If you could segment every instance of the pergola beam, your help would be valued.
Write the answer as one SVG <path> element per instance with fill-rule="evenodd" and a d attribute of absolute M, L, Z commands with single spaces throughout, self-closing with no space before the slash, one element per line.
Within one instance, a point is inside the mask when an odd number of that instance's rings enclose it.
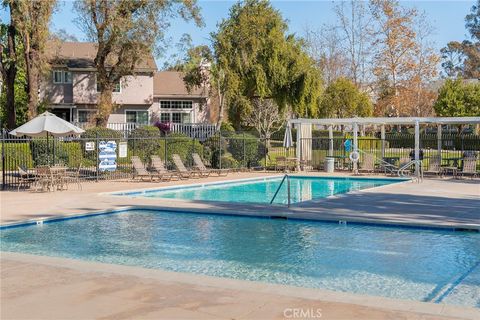
<path fill-rule="evenodd" d="M 327 126 L 332 125 L 352 125 L 353 123 L 357 123 L 357 125 L 414 125 L 418 122 L 420 124 L 480 124 L 480 117 L 389 117 L 377 118 L 370 117 L 366 118 L 346 118 L 342 119 L 338 118 L 320 119 L 306 119 L 302 118 L 294 119 L 290 119 L 289 122 L 293 124 L 304 124 L 323 125 Z"/>

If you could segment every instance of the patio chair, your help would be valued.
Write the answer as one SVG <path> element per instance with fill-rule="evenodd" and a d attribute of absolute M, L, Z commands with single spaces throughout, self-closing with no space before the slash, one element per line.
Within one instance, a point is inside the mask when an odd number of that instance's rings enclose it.
<path fill-rule="evenodd" d="M 199 154 L 197 153 L 193 153 L 192 155 L 195 166 L 195 168 L 200 171 L 199 172 L 205 176 L 207 176 L 213 173 L 217 174 L 219 176 L 226 176 L 230 170 L 231 169 L 217 169 L 207 168 L 203 162 Z"/>
<path fill-rule="evenodd" d="M 80 163 L 74 170 L 73 172 L 67 172 L 66 179 L 66 185 L 68 190 L 68 184 L 72 183 L 76 184 L 78 189 L 81 190 L 82 190 L 81 179 L 81 172 L 82 166 Z"/>
<path fill-rule="evenodd" d="M 36 178 L 37 179 L 35 174 L 30 174 L 27 169 L 23 166 L 18 166 L 19 177 L 19 181 L 17 191 L 19 191 L 21 186 L 29 187 L 36 182 Z"/>
<path fill-rule="evenodd" d="M 443 170 L 441 166 L 441 158 L 438 156 L 434 156 L 430 158 L 429 161 L 427 169 L 422 172 L 425 174 L 433 174 L 438 176 L 442 176 L 443 174 Z"/>
<path fill-rule="evenodd" d="M 178 154 L 172 154 L 172 159 L 176 168 L 180 178 L 186 179 L 191 178 L 198 178 L 202 176 L 196 171 L 188 170 L 185 166 L 183 162 Z"/>
<path fill-rule="evenodd" d="M 43 191 L 47 190 L 48 191 L 54 191 L 54 179 L 52 173 L 52 172 L 48 166 L 41 166 L 36 168 L 36 173 L 35 173 L 37 178 L 35 182 L 35 192 L 37 192 L 39 187 L 41 186 L 41 190 Z"/>
<path fill-rule="evenodd" d="M 373 173 L 375 172 L 375 157 L 371 154 L 366 153 L 366 154 L 363 155 L 363 159 L 360 163 L 360 168 L 359 166 L 358 172 Z"/>
<path fill-rule="evenodd" d="M 134 170 L 133 179 L 137 178 L 138 177 L 142 182 L 147 177 L 150 181 L 154 181 L 153 180 L 154 175 L 152 173 L 148 172 L 145 166 L 138 156 L 133 156 L 132 155 L 131 160 Z"/>
<path fill-rule="evenodd" d="M 462 170 L 457 174 L 460 176 L 470 176 L 472 179 L 478 176 L 478 173 L 476 169 L 476 158 L 474 157 L 468 157 L 463 159 L 463 165 Z"/>
<path fill-rule="evenodd" d="M 179 176 L 177 172 L 172 172 L 168 170 L 165 166 L 165 164 L 161 158 L 157 155 L 151 155 L 151 162 L 152 168 L 154 173 L 158 175 L 159 180 L 169 181 L 173 178 L 179 178 Z"/>
<path fill-rule="evenodd" d="M 288 166 L 287 160 L 285 156 L 277 156 L 275 160 L 275 165 L 274 170 L 276 171 L 280 170 L 285 171 L 287 170 Z"/>

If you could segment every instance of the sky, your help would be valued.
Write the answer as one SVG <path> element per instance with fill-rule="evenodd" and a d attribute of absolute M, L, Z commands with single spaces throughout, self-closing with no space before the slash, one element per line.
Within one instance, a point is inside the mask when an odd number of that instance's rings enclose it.
<path fill-rule="evenodd" d="M 406 6 L 413 6 L 420 10 L 425 11 L 427 17 L 434 28 L 435 32 L 430 39 L 438 50 L 446 45 L 449 41 L 456 40 L 460 41 L 466 38 L 466 31 L 464 25 L 464 20 L 475 0 L 464 1 L 460 0 L 454 1 L 416 1 L 400 1 Z M 201 13 L 206 27 L 200 28 L 196 27 L 193 22 L 186 23 L 179 19 L 172 21 L 171 26 L 167 32 L 169 46 L 165 50 L 165 54 L 156 58 L 157 64 L 160 67 L 176 53 L 175 45 L 184 33 L 190 34 L 194 45 L 209 44 L 209 34 L 216 30 L 217 24 L 223 19 L 228 17 L 229 9 L 235 1 L 200 0 Z M 335 22 L 335 15 L 333 11 L 334 1 L 320 0 L 299 1 L 289 0 L 272 0 L 273 6 L 280 11 L 283 16 L 288 22 L 290 32 L 302 36 L 307 26 L 314 30 L 319 28 L 324 24 L 331 24 Z M 73 9 L 73 1 L 61 1 L 59 6 L 52 19 L 52 29 L 57 30 L 62 28 L 82 41 L 86 40 L 81 30 L 74 22 L 76 15 Z M 2 11 L 0 15 L 2 22 L 10 21 L 6 12 Z"/>

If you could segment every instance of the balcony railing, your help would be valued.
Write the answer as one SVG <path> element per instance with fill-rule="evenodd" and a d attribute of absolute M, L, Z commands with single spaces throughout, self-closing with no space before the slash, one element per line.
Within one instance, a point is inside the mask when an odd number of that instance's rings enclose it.
<path fill-rule="evenodd" d="M 188 136 L 202 141 L 216 134 L 216 127 L 214 124 L 194 123 L 171 123 L 170 128 L 170 132 L 175 132 L 182 133 Z M 116 131 L 120 131 L 124 133 L 125 137 L 133 130 L 139 127 L 145 126 L 145 124 L 133 123 L 108 123 L 106 128 L 112 129 Z M 79 127 L 83 129 L 87 129 L 93 127 L 94 125 L 90 123 L 82 122 L 75 122 L 74 124 Z"/>

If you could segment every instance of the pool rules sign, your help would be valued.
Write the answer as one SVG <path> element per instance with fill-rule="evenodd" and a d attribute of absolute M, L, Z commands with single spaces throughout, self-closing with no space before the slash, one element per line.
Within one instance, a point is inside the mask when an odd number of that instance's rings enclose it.
<path fill-rule="evenodd" d="M 119 158 L 126 158 L 127 156 L 128 151 L 127 146 L 127 142 L 120 142 L 119 145 Z"/>

